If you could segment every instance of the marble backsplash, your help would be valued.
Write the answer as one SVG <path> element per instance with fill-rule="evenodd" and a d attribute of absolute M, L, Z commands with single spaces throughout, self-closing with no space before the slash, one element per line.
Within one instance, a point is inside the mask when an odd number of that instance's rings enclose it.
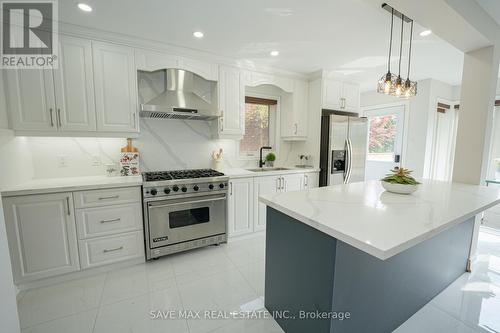
<path fill-rule="evenodd" d="M 156 119 L 141 119 L 141 130 L 139 138 L 133 139 L 133 144 L 140 150 L 141 171 L 167 170 L 193 168 L 213 168 L 211 152 L 220 148 L 224 149 L 224 156 L 222 166 L 226 168 L 248 168 L 257 166 L 257 159 L 243 159 L 238 156 L 238 147 L 239 141 L 235 140 L 213 138 L 214 123 L 202 121 L 170 120 Z M 126 145 L 126 140 L 122 138 L 71 138 L 49 137 L 29 137 L 23 138 L 32 155 L 33 171 L 33 178 L 48 178 L 105 175 L 105 165 L 119 160 L 120 148 Z M 294 150 L 295 143 L 281 141 L 276 145 L 277 159 L 276 165 L 292 166 L 298 163 L 298 154 Z"/>

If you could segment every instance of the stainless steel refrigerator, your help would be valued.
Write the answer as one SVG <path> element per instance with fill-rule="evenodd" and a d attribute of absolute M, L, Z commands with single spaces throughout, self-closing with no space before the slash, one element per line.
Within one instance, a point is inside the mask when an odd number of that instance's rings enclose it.
<path fill-rule="evenodd" d="M 322 110 L 321 129 L 320 156 L 320 186 L 343 184 L 364 181 L 367 149 L 367 145 L 368 125 L 367 118 L 359 117 L 355 114 L 326 110 Z"/>

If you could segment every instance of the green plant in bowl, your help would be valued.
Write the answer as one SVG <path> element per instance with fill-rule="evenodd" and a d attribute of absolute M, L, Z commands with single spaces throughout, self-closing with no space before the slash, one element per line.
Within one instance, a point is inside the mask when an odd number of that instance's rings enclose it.
<path fill-rule="evenodd" d="M 381 178 L 381 183 L 384 189 L 389 192 L 401 194 L 410 194 L 416 191 L 417 187 L 420 183 L 417 181 L 410 175 L 412 171 L 408 169 L 402 168 L 396 168 L 390 171 L 393 173 L 387 174 L 382 180 Z"/>
<path fill-rule="evenodd" d="M 416 185 L 421 184 L 417 181 L 410 175 L 413 171 L 403 168 L 396 168 L 392 170 L 391 169 L 392 174 L 387 174 L 381 181 L 387 182 L 395 184 L 399 184 Z"/>

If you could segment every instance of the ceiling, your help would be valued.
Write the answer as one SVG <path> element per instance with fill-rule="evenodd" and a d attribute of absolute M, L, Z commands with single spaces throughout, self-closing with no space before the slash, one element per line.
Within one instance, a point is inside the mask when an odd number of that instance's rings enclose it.
<path fill-rule="evenodd" d="M 248 64 L 267 66 L 303 73 L 308 73 L 321 69 L 332 70 L 347 79 L 359 82 L 364 90 L 374 90 L 377 79 L 386 72 L 390 16 L 387 12 L 362 0 L 317 0 L 313 1 L 293 0 L 259 0 L 245 1 L 223 0 L 150 0 L 146 1 L 126 0 L 86 0 L 94 9 L 89 13 L 81 12 L 73 1 L 59 1 L 59 18 L 64 22 L 192 48 L 239 60 Z M 423 28 L 416 25 L 412 66 L 412 79 L 434 78 L 455 85 L 461 82 L 463 53 L 433 35 L 424 38 L 417 35 Z M 191 34 L 198 29 L 206 34 L 203 39 L 195 39 Z M 280 55 L 274 58 L 269 55 L 270 50 L 279 50 Z M 394 25 L 399 30 L 399 21 Z M 393 71 L 397 67 L 395 61 Z"/>
<path fill-rule="evenodd" d="M 492 16 L 495 21 L 500 25 L 500 1 L 498 0 L 476 0 L 483 9 L 491 16 Z"/>

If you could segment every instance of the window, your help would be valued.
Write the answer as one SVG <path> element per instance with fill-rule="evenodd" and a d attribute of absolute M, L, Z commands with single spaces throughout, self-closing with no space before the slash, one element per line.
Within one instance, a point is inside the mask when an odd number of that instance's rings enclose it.
<path fill-rule="evenodd" d="M 245 133 L 240 143 L 240 156 L 247 157 L 257 157 L 260 147 L 272 145 L 273 141 L 271 131 L 273 120 L 273 112 L 276 108 L 277 102 L 276 100 L 268 99 L 246 96 L 245 101 Z"/>
<path fill-rule="evenodd" d="M 369 130 L 368 159 L 374 161 L 392 161 L 394 157 L 397 129 L 397 122 L 398 120 L 397 115 L 390 114 L 388 115 L 383 115 L 371 117 L 369 119 Z"/>

